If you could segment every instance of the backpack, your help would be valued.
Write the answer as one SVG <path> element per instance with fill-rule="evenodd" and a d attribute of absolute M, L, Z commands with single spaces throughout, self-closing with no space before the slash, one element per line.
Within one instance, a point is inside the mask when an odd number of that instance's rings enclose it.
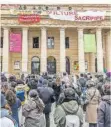
<path fill-rule="evenodd" d="M 18 125 L 15 119 L 11 118 L 13 117 L 9 115 L 7 116 L 6 117 L 11 120 L 14 124 L 14 127 L 18 127 Z"/>
<path fill-rule="evenodd" d="M 70 114 L 72 115 L 66 115 L 66 122 L 65 127 L 80 127 L 80 121 L 79 117 L 75 114 L 74 115 Z M 62 109 L 64 110 L 64 108 L 61 104 Z M 78 107 L 76 114 L 78 112 L 79 106 Z M 64 112 L 65 112 L 66 111 L 64 111 Z"/>

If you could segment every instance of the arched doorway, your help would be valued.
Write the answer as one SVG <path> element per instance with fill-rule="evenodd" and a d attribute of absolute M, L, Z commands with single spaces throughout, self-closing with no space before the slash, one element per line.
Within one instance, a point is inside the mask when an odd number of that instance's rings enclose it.
<path fill-rule="evenodd" d="M 66 71 L 69 75 L 70 73 L 70 61 L 68 57 L 66 57 Z"/>
<path fill-rule="evenodd" d="M 40 61 L 39 57 L 36 57 L 36 56 L 32 58 L 31 63 L 31 73 L 34 74 L 40 74 Z"/>
<path fill-rule="evenodd" d="M 47 59 L 47 70 L 49 74 L 56 74 L 56 60 L 53 56 L 49 56 Z"/>

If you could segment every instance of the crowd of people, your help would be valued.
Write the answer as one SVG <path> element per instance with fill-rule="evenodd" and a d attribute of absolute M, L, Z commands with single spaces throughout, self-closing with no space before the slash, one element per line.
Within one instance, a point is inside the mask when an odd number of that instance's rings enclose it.
<path fill-rule="evenodd" d="M 34 77 L 33 75 L 32 77 L 28 76 L 26 78 L 22 74 L 21 79 L 17 79 L 14 75 L 9 77 L 8 80 L 3 73 L 2 75 L 1 73 L 1 91 L 0 95 L 1 103 L 1 117 L 0 119 L 1 127 L 52 127 L 50 123 L 50 116 L 52 104 L 55 104 L 55 110 L 53 116 L 56 127 L 83 127 L 84 121 L 84 112 L 85 114 L 85 119 L 88 124 L 89 122 L 89 127 L 111 127 L 111 121 L 110 117 L 111 111 L 111 72 L 109 72 L 105 74 L 99 73 L 95 74 L 87 73 L 82 73 L 79 75 L 70 75 L 70 76 L 66 73 L 65 72 L 61 75 L 55 75 L 51 76 L 46 73 L 46 72 L 41 75 Z M 25 84 L 28 88 L 27 92 L 26 90 L 17 91 L 17 86 L 25 86 Z M 19 113 L 21 109 L 21 116 L 25 118 L 25 122 L 21 124 L 20 120 Z"/>

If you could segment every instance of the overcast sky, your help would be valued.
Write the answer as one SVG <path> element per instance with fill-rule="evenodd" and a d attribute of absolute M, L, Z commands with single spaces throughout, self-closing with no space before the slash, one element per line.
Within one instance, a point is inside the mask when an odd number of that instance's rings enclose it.
<path fill-rule="evenodd" d="M 111 0 L 0 0 L 0 4 L 111 4 Z"/>

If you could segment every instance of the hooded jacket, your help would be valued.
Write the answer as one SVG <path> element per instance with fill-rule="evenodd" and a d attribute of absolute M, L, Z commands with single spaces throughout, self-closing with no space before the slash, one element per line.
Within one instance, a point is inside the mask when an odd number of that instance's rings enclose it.
<path fill-rule="evenodd" d="M 3 108 L 1 108 L 0 113 L 1 114 L 0 119 L 0 123 L 1 127 L 14 127 L 14 125 L 13 121 L 6 117 L 9 116 L 9 111 Z"/>
<path fill-rule="evenodd" d="M 57 127 L 65 127 L 66 119 L 66 117 L 65 119 L 66 115 L 77 115 L 79 118 L 81 123 L 83 123 L 83 112 L 81 108 L 81 106 L 80 108 L 76 101 L 72 100 L 72 101 L 62 103 L 62 106 L 60 105 L 59 104 L 55 110 L 54 117 L 54 121 L 56 125 L 57 123 Z"/>
<path fill-rule="evenodd" d="M 106 95 L 102 97 L 98 110 L 98 122 L 97 120 L 98 124 L 97 122 L 98 126 L 99 127 L 111 127 L 111 123 L 110 125 L 111 121 L 110 115 L 111 113 L 111 95 Z"/>

